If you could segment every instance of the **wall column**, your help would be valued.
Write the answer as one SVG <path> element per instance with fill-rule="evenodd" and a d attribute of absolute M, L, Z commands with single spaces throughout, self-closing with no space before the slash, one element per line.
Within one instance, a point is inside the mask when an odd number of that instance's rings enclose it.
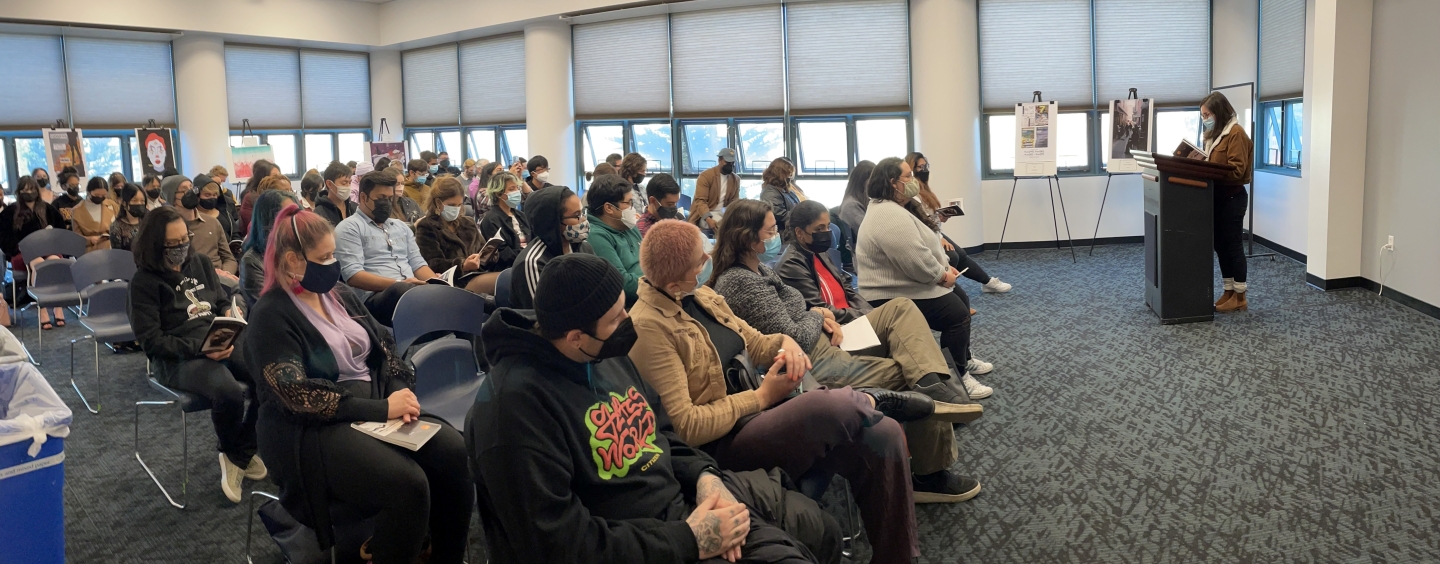
<path fill-rule="evenodd" d="M 1372 0 L 1313 0 L 1314 24 L 1312 87 L 1305 100 L 1305 119 L 1310 125 L 1306 176 L 1309 181 L 1309 224 L 1307 242 L 1307 280 L 1324 287 L 1334 285 L 1336 280 L 1360 276 L 1369 101 L 1371 32 L 1373 11 Z"/>
<path fill-rule="evenodd" d="M 575 170 L 575 146 L 572 68 L 572 45 L 570 24 L 557 21 L 529 25 L 525 29 L 526 118 L 530 156 L 543 154 L 549 162 L 551 183 L 568 186 L 578 189 L 578 174 Z"/>
<path fill-rule="evenodd" d="M 189 33 L 172 41 L 179 141 L 182 155 L 181 172 L 188 176 L 204 173 L 217 164 L 231 168 L 229 137 L 228 104 L 225 76 L 225 51 L 223 38 Z"/>
<path fill-rule="evenodd" d="M 912 87 L 912 111 L 916 150 L 924 153 L 932 166 L 931 187 L 942 202 L 962 197 L 967 215 L 944 223 L 944 231 L 961 246 L 970 247 L 983 244 L 979 131 L 980 126 L 978 20 L 976 0 L 910 0 L 910 24 Z"/>
<path fill-rule="evenodd" d="M 401 59 L 399 50 L 377 50 L 369 53 L 371 116 L 372 114 L 372 141 L 382 142 L 380 126 L 381 120 L 385 118 L 388 132 L 383 141 L 390 142 L 403 140 L 403 103 Z"/>

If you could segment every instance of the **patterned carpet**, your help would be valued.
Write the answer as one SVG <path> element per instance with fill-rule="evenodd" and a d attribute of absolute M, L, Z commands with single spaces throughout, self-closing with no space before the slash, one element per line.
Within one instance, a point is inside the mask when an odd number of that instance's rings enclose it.
<path fill-rule="evenodd" d="M 1440 562 L 1440 453 L 1436 398 L 1440 398 L 1440 322 L 1360 290 L 1323 293 L 1303 284 L 1303 266 L 1285 259 L 1251 261 L 1251 311 L 1219 317 L 1214 323 L 1162 327 L 1143 305 L 1140 245 L 1101 247 L 1072 265 L 1068 251 L 1021 250 L 976 257 L 991 273 L 1016 285 L 1009 295 L 981 294 L 975 283 L 961 282 L 975 300 L 975 354 L 997 365 L 982 381 L 997 388 L 983 419 L 960 431 L 962 471 L 980 478 L 985 491 L 968 503 L 919 507 L 923 562 Z M 101 415 L 86 414 L 68 384 L 67 341 L 83 334 L 77 323 L 47 333 L 43 371 L 77 412 L 67 448 L 67 537 L 70 562 L 243 562 L 246 511 L 227 502 L 219 490 L 213 436 L 207 415 L 190 419 L 191 505 L 183 511 L 170 508 L 132 457 L 133 401 L 156 397 L 143 382 L 144 358 L 101 351 L 105 404 Z M 168 409 L 142 411 L 142 446 L 166 483 L 179 482 L 179 416 Z M 77 368 L 87 393 L 96 384 L 87 344 L 77 347 Z M 274 543 L 257 533 L 257 562 L 280 562 Z M 22 337 L 33 350 L 35 338 L 32 313 Z M 477 528 L 472 562 L 483 561 Z"/>

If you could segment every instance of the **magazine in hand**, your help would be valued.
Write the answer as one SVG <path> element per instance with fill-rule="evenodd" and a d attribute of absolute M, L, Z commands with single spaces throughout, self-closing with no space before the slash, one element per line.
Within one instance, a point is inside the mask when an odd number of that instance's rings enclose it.
<path fill-rule="evenodd" d="M 406 423 L 399 419 L 394 419 L 384 422 L 356 422 L 351 424 L 352 428 L 381 441 L 399 446 L 413 451 L 417 451 L 438 432 L 440 425 L 431 421 L 417 420 Z"/>
<path fill-rule="evenodd" d="M 1177 146 L 1177 151 L 1183 151 L 1181 156 L 1188 157 L 1191 150 L 1200 154 L 1204 158 L 1208 160 L 1209 152 L 1204 150 L 1190 142 L 1188 139 L 1181 139 L 1181 145 Z"/>
<path fill-rule="evenodd" d="M 237 317 L 217 317 L 213 319 L 205 338 L 200 353 L 205 354 L 223 351 L 234 345 L 239 335 L 247 325 L 246 321 L 238 316 L 241 311 L 236 300 L 232 299 L 232 307 L 229 311 Z"/>

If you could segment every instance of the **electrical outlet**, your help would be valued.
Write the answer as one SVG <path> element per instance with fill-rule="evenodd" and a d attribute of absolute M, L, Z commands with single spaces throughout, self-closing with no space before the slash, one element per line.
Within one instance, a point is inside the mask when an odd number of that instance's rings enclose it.
<path fill-rule="evenodd" d="M 1391 234 L 1388 238 L 1388 242 L 1386 247 L 1393 252 L 1395 248 L 1394 243 L 1394 238 Z"/>

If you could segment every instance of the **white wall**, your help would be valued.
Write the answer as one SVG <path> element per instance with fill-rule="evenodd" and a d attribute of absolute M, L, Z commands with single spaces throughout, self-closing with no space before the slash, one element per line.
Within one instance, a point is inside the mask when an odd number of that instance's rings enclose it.
<path fill-rule="evenodd" d="M 1361 246 L 1368 126 L 1370 56 L 1373 4 L 1371 0 L 1316 0 L 1309 5 L 1314 11 L 1312 61 L 1304 110 L 1311 123 L 1311 137 L 1305 149 L 1310 155 L 1306 168 L 1309 185 L 1309 231 L 1307 235 L 1307 274 L 1328 281 L 1358 277 L 1361 273 Z"/>
<path fill-rule="evenodd" d="M 217 163 L 231 169 L 229 138 L 229 120 L 225 76 L 224 42 L 218 37 L 191 33 L 174 41 L 172 45 L 174 64 L 179 140 L 183 162 L 178 164 L 181 170 L 191 175 L 206 171 Z"/>
<path fill-rule="evenodd" d="M 400 141 L 403 137 L 403 95 L 400 51 L 391 49 L 373 51 L 369 54 L 371 111 L 372 119 L 372 139 L 376 141 Z M 388 134 L 382 140 L 380 127 L 382 118 L 386 120 Z"/>
<path fill-rule="evenodd" d="M 1440 208 L 1440 183 L 1435 178 L 1436 153 L 1433 147 L 1440 122 L 1433 103 L 1434 93 L 1440 90 L 1440 74 L 1435 63 L 1440 60 L 1440 43 L 1435 42 L 1434 22 L 1440 22 L 1440 3 L 1432 0 L 1375 0 L 1370 65 L 1369 131 L 1365 181 L 1361 272 L 1366 279 L 1380 281 L 1379 248 L 1390 234 L 1397 240 L 1394 256 L 1384 256 L 1388 286 L 1433 305 L 1440 306 L 1440 222 L 1435 215 Z"/>
<path fill-rule="evenodd" d="M 914 0 L 911 4 L 910 45 L 912 69 L 927 69 L 912 76 L 912 112 L 916 150 L 922 152 L 932 164 L 932 186 L 941 202 L 962 198 L 969 215 L 948 221 L 944 225 L 945 232 L 961 246 L 972 247 L 984 243 L 984 214 L 974 213 L 984 207 L 980 178 L 979 130 L 981 121 L 979 94 L 979 66 L 976 0 Z"/>
<path fill-rule="evenodd" d="M 193 32 L 363 45 L 376 45 L 380 35 L 380 6 L 347 0 L 0 0 L 0 15 L 6 18 L 55 22 L 68 22 L 117 27 L 156 28 Z"/>
<path fill-rule="evenodd" d="M 1052 222 L 1051 200 L 1044 179 L 1022 179 L 1014 191 L 1014 206 L 1006 226 L 1006 212 L 1014 179 L 982 181 L 983 201 L 984 241 L 992 244 L 1000 241 L 1001 231 L 1005 231 L 1004 242 L 1054 241 L 1057 222 L 1061 241 L 1066 240 L 1066 217 L 1073 239 L 1090 239 L 1095 232 L 1102 198 L 1105 194 L 1106 175 L 1060 178 L 1061 193 L 1056 195 Z M 1143 236 L 1143 183 L 1138 175 L 1115 176 L 1110 185 L 1098 238 Z M 1064 214 L 1061 209 L 1062 193 L 1064 202 Z"/>

